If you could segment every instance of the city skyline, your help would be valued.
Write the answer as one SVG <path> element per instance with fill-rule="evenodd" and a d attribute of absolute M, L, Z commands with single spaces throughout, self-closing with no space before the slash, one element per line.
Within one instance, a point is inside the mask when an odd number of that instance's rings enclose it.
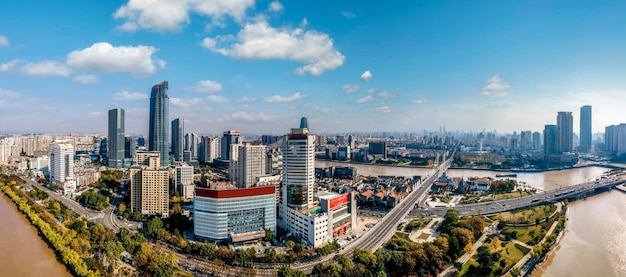
<path fill-rule="evenodd" d="M 218 1 L 211 7 L 202 1 L 178 1 L 164 10 L 177 12 L 162 16 L 160 4 L 145 6 L 133 0 L 125 3 L 113 2 L 93 4 L 70 1 L 33 7 L 28 3 L 12 3 L 1 12 L 0 55 L 0 133 L 107 133 L 107 110 L 118 108 L 126 110 L 126 134 L 148 135 L 149 89 L 154 83 L 169 80 L 170 118 L 185 118 L 188 132 L 218 134 L 225 130 L 238 130 L 244 133 L 264 133 L 285 134 L 294 123 L 283 119 L 307 116 L 315 133 L 386 131 L 419 132 L 445 126 L 449 130 L 510 132 L 524 130 L 542 131 L 558 111 L 572 111 L 575 123 L 580 119 L 579 108 L 584 105 L 593 105 L 593 133 L 604 131 L 604 127 L 626 121 L 616 116 L 621 110 L 617 98 L 626 96 L 625 57 L 622 53 L 626 3 L 562 5 L 539 3 L 465 3 L 443 2 L 421 3 L 405 2 L 379 7 L 354 1 L 309 3 L 269 1 Z M 574 132 L 579 133 L 579 124 L 574 124 Z"/>

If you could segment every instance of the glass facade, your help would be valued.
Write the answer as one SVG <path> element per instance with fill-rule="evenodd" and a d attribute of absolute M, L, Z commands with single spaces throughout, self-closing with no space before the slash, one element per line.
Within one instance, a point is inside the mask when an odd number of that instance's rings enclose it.
<path fill-rule="evenodd" d="M 157 84 L 152 87 L 150 102 L 149 134 L 149 151 L 158 151 L 160 155 L 161 166 L 170 166 L 170 161 L 169 154 L 170 150 L 169 129 L 169 108 L 168 87 L 168 82 L 164 80 L 164 82 Z"/>

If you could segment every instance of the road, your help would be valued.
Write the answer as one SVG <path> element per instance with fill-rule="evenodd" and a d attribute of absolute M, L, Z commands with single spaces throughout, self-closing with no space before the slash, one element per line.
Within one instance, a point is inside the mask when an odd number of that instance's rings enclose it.
<path fill-rule="evenodd" d="M 597 182 L 594 181 L 566 187 L 522 197 L 514 198 L 503 200 L 491 201 L 472 204 L 464 204 L 449 208 L 445 207 L 428 209 L 435 215 L 445 214 L 448 209 L 454 209 L 459 211 L 463 216 L 493 214 L 545 203 L 546 202 L 556 202 L 561 201 L 571 196 L 585 191 L 589 191 L 601 187 L 609 187 L 625 182 L 621 177 L 612 176 Z"/>
<path fill-rule="evenodd" d="M 83 206 L 79 203 L 58 193 L 53 191 L 31 179 L 22 177 L 23 180 L 29 185 L 37 188 L 48 193 L 49 197 L 62 203 L 66 206 L 74 211 L 82 217 L 95 222 L 103 224 L 104 226 L 117 232 L 123 227 L 124 228 L 130 229 L 136 226 L 136 224 L 125 220 L 120 220 L 115 216 L 114 212 L 117 205 L 121 199 L 120 197 L 114 197 L 111 201 L 111 205 L 103 211 L 93 210 Z M 9 174 L 17 174 L 12 170 L 4 170 Z"/>

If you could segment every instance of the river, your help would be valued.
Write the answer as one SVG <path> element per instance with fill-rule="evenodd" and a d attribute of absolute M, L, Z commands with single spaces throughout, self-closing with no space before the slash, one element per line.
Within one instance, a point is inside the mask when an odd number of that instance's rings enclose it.
<path fill-rule="evenodd" d="M 38 276 L 61 277 L 69 277 L 72 275 L 67 272 L 65 267 L 56 260 L 54 252 L 47 245 L 39 236 L 35 227 L 16 209 L 14 205 L 4 194 L 0 192 L 0 276 L 18 276 L 23 277 Z"/>
<path fill-rule="evenodd" d="M 537 268 L 532 277 L 583 277 L 594 276 L 611 277 L 626 276 L 626 193 L 616 190 L 607 193 L 603 193 L 583 200 L 570 203 L 569 213 L 564 235 L 555 249 L 548 257 L 544 263 Z M 592 180 L 609 170 L 601 167 L 585 167 L 573 169 L 533 173 L 518 173 L 517 180 L 535 188 L 551 190 L 560 187 L 567 186 Z M 408 176 L 432 174 L 432 170 L 424 168 L 399 167 L 353 164 L 317 161 L 315 166 L 324 167 L 336 165 L 353 166 L 357 168 L 358 174 L 365 175 L 385 175 Z M 458 177 L 493 177 L 500 172 L 484 170 L 455 170 L 448 170 L 449 176 Z"/>

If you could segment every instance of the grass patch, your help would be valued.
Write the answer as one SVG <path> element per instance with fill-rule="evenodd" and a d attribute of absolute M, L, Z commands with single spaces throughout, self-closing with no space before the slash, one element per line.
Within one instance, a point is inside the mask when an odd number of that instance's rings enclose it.
<path fill-rule="evenodd" d="M 540 223 L 547 221 L 546 219 L 556 211 L 556 205 L 542 205 L 519 211 L 515 212 L 511 212 L 503 213 L 498 216 L 498 220 L 504 223 L 517 224 L 530 224 L 539 222 Z"/>
<path fill-rule="evenodd" d="M 503 247 L 499 246 L 497 250 L 490 245 L 490 251 L 493 252 L 497 251 L 501 256 L 500 260 L 495 263 L 492 269 L 493 275 L 501 275 L 508 271 L 511 267 L 515 265 L 524 255 L 524 254 L 521 250 L 517 248 L 515 242 L 509 242 Z"/>
<path fill-rule="evenodd" d="M 465 276 L 469 277 L 476 276 L 478 277 L 480 275 L 468 274 L 469 270 L 470 272 L 470 267 L 473 266 L 477 268 L 479 266 L 478 262 L 474 259 L 470 259 L 469 261 L 464 264 L 459 274 L 459 276 Z"/>
<path fill-rule="evenodd" d="M 502 229 L 502 234 L 513 239 L 516 239 L 525 243 L 529 245 L 535 245 L 544 237 L 554 220 L 550 220 L 549 222 L 538 225 L 531 226 L 525 227 L 506 227 Z"/>
<path fill-rule="evenodd" d="M 480 202 L 484 202 L 498 200 L 503 200 L 508 199 L 521 197 L 526 196 L 534 194 L 533 193 L 525 191 L 520 192 L 516 191 L 512 191 L 514 192 L 506 193 L 493 194 L 483 197 Z"/>

